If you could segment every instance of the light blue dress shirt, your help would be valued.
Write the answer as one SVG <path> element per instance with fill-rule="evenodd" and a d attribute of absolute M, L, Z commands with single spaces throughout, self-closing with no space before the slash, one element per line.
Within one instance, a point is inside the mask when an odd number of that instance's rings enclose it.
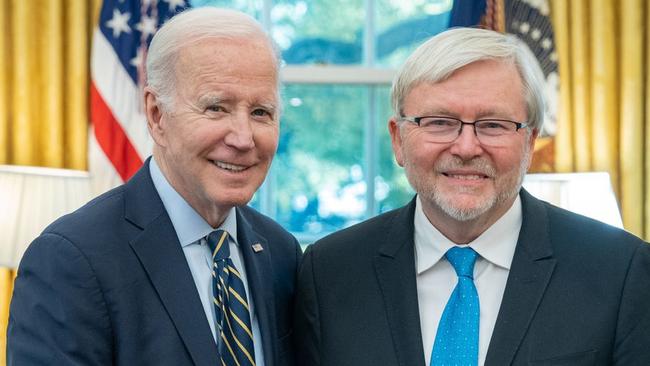
<path fill-rule="evenodd" d="M 212 231 L 218 229 L 226 230 L 230 235 L 229 243 L 230 247 L 231 259 L 242 275 L 251 314 L 253 336 L 255 347 L 256 366 L 264 366 L 264 361 L 261 335 L 253 301 L 248 285 L 246 271 L 237 241 L 237 224 L 235 208 L 232 208 L 223 223 L 217 228 L 212 228 L 188 203 L 169 183 L 161 171 L 154 158 L 152 158 L 149 166 L 152 179 L 156 189 L 170 218 L 192 274 L 201 301 L 215 341 L 217 343 L 215 310 L 212 301 L 213 296 L 211 268 L 211 254 L 205 238 Z"/>

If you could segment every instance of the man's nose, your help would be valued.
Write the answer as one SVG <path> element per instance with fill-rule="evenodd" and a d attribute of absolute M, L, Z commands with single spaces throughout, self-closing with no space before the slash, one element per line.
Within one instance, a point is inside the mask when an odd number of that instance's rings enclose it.
<path fill-rule="evenodd" d="M 223 140 L 228 145 L 239 150 L 247 150 L 252 149 L 255 145 L 253 137 L 253 127 L 250 114 L 247 112 L 236 112 L 231 117 L 231 121 L 230 130 Z"/>
<path fill-rule="evenodd" d="M 470 159 L 480 155 L 483 153 L 483 148 L 475 132 L 474 125 L 470 124 L 463 124 L 459 136 L 452 143 L 450 150 L 451 153 L 465 159 Z"/>

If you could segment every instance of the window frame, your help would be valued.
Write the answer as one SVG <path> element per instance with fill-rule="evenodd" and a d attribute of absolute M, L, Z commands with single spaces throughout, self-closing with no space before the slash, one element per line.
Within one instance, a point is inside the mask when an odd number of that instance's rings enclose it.
<path fill-rule="evenodd" d="M 376 0 L 364 0 L 364 9 L 366 13 L 363 30 L 363 58 L 361 66 L 319 65 L 282 65 L 280 72 L 280 78 L 283 85 L 297 84 L 324 85 L 334 85 L 338 84 L 353 85 L 362 85 L 368 87 L 364 125 L 364 156 L 362 157 L 364 173 L 364 181 L 366 185 L 366 211 L 363 219 L 371 218 L 379 213 L 379 208 L 375 196 L 375 179 L 379 172 L 378 152 L 379 148 L 378 131 L 378 103 L 377 96 L 379 87 L 390 87 L 396 74 L 397 70 L 383 66 L 376 66 L 375 49 Z M 275 219 L 277 215 L 275 200 L 277 170 L 274 163 L 270 169 L 266 179 L 258 191 L 259 210 L 264 214 Z M 273 5 L 273 0 L 263 0 L 262 12 L 260 21 L 266 30 L 270 32 L 272 27 L 271 12 Z M 301 244 L 311 243 L 327 233 L 317 235 L 298 232 L 293 232 Z"/>

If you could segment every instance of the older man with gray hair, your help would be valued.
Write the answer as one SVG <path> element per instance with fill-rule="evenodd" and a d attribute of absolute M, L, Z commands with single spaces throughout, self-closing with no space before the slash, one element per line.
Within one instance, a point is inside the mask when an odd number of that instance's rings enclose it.
<path fill-rule="evenodd" d="M 20 265 L 12 301 L 8 337 L 8 365 L 156 365 L 293 366 L 291 306 L 301 250 L 295 238 L 271 220 L 246 205 L 265 178 L 277 147 L 279 132 L 278 58 L 271 41 L 256 21 L 241 12 L 214 8 L 200 8 L 181 13 L 166 23 L 153 38 L 147 60 L 147 83 L 143 96 L 149 131 L 154 141 L 153 156 L 127 184 L 98 197 L 74 213 L 54 222 L 30 245 Z"/>
<path fill-rule="evenodd" d="M 299 276 L 295 314 L 298 364 L 306 366 L 533 365 L 650 365 L 650 246 L 631 234 L 540 201 L 521 188 L 544 117 L 543 79 L 531 51 L 514 37 L 487 30 L 460 28 L 443 32 L 424 43 L 412 54 L 398 73 L 392 91 L 394 115 L 388 122 L 395 157 L 417 194 L 408 205 L 326 237 L 307 248 Z"/>

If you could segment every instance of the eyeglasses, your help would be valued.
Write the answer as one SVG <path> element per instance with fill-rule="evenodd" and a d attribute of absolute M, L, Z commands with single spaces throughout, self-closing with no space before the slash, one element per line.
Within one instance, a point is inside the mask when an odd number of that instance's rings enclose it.
<path fill-rule="evenodd" d="M 456 118 L 444 116 L 422 116 L 418 117 L 406 116 L 401 116 L 399 120 L 411 122 L 418 125 L 420 129 L 424 130 L 430 138 L 430 142 L 441 143 L 449 143 L 454 141 L 461 133 L 464 125 L 472 125 L 476 136 L 481 144 L 488 146 L 504 146 L 509 144 L 507 137 L 516 134 L 520 129 L 530 127 L 527 123 L 518 122 L 502 119 L 482 119 L 471 122 L 465 122 Z"/>

